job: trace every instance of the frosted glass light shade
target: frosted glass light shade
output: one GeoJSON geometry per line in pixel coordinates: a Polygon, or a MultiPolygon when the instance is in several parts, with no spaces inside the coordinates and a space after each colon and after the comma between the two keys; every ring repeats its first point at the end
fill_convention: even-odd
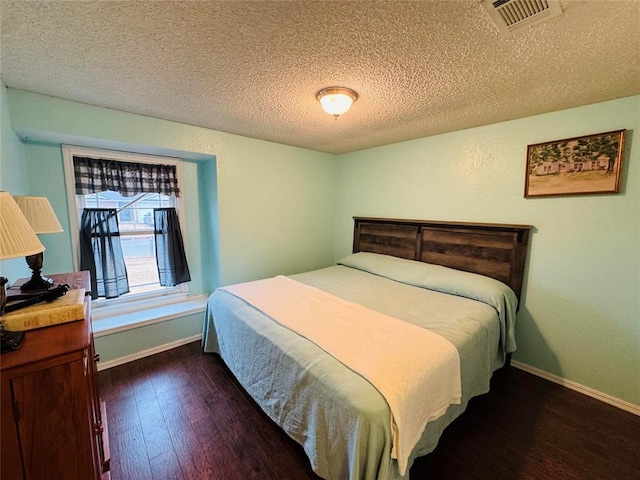
{"type": "Polygon", "coordinates": [[[44,251],[45,247],[40,242],[35,233],[14,199],[8,192],[0,191],[0,260],[25,256],[34,255],[44,251]]]}
{"type": "Polygon", "coordinates": [[[350,109],[353,103],[357,98],[357,94],[353,91],[347,88],[341,87],[331,87],[322,90],[317,94],[317,98],[321,104],[324,111],[327,113],[336,117],[345,113],[350,109]]]}
{"type": "Polygon", "coordinates": [[[46,197],[24,196],[14,196],[15,201],[33,229],[37,234],[60,233],[63,229],[60,224],[50,203],[46,197]]]}

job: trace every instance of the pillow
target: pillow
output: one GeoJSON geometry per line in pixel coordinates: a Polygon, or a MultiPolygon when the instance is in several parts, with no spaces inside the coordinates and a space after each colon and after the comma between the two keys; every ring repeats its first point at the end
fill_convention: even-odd
{"type": "Polygon", "coordinates": [[[495,279],[485,276],[438,265],[431,264],[385,255],[366,252],[361,252],[345,256],[338,264],[364,271],[399,282],[443,293],[460,296],[482,302],[495,308],[503,326],[503,344],[508,352],[515,351],[515,314],[518,300],[512,289],[505,284],[495,279]]]}

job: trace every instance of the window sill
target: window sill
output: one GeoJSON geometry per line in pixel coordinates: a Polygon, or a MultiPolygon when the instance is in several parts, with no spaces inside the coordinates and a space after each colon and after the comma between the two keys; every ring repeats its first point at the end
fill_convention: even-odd
{"type": "Polygon", "coordinates": [[[189,297],[183,295],[178,298],[140,302],[127,305],[126,309],[109,307],[95,308],[92,314],[92,325],[94,334],[96,338],[171,320],[185,316],[204,312],[208,298],[207,294],[189,297]]]}

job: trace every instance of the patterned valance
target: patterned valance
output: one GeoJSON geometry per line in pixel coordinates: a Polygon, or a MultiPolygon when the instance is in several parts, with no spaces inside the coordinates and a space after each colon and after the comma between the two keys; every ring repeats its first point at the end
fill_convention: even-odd
{"type": "Polygon", "coordinates": [[[82,195],[97,193],[109,190],[118,192],[122,195],[128,197],[143,193],[157,193],[176,197],[180,196],[175,165],[152,164],[124,162],[113,160],[73,156],[75,177],[76,193],[82,195]]]}

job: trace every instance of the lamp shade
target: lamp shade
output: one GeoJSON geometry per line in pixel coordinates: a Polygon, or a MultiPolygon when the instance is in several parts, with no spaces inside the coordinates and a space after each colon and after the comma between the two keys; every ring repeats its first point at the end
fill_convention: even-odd
{"type": "Polygon", "coordinates": [[[331,87],[321,90],[316,96],[322,107],[325,112],[336,117],[345,113],[350,109],[352,104],[357,98],[357,94],[352,90],[342,87],[331,87]]]}
{"type": "Polygon", "coordinates": [[[14,196],[15,201],[36,234],[61,233],[63,229],[60,224],[50,203],[46,197],[26,196],[14,196]]]}
{"type": "Polygon", "coordinates": [[[45,250],[35,233],[14,199],[8,192],[0,191],[0,260],[38,254],[45,250]]]}

